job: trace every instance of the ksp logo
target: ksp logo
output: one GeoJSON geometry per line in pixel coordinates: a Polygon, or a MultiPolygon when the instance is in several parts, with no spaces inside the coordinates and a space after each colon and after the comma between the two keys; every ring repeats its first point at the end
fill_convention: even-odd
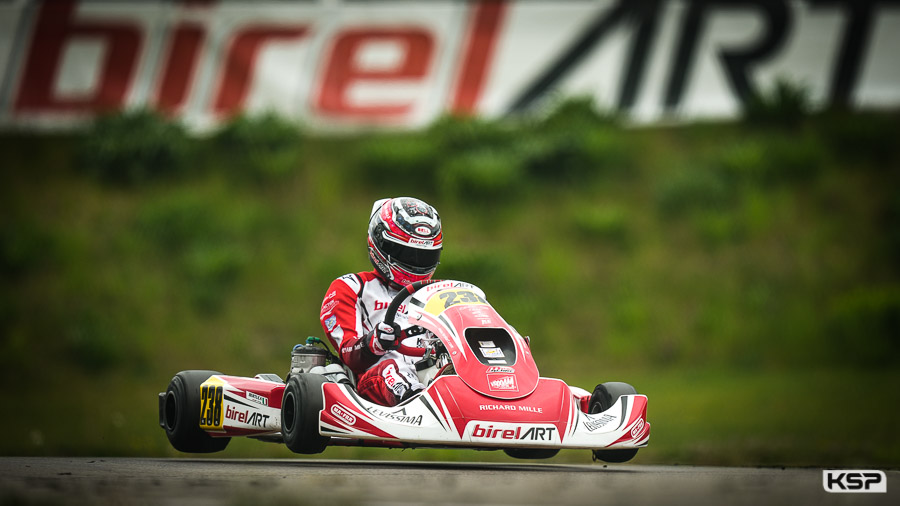
{"type": "Polygon", "coordinates": [[[832,493],[886,493],[887,489],[886,477],[884,472],[876,470],[823,470],[823,486],[826,491],[832,493]]]}

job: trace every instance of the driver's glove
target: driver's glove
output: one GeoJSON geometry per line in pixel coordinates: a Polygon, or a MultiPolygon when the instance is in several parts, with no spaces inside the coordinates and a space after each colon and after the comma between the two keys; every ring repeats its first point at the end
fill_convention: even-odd
{"type": "Polygon", "coordinates": [[[373,330],[367,335],[367,343],[370,351],[376,355],[381,356],[385,354],[387,350],[394,349],[399,345],[401,334],[400,328],[397,324],[389,325],[386,323],[382,322],[377,324],[373,330]]]}

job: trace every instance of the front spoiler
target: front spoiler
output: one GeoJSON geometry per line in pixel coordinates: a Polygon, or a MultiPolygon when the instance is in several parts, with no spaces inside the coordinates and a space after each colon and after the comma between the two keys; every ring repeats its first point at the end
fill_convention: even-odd
{"type": "Polygon", "coordinates": [[[494,399],[477,393],[466,387],[457,376],[439,377],[424,393],[399,406],[387,408],[362,399],[349,386],[333,383],[323,385],[324,404],[319,419],[319,431],[322,435],[331,436],[335,445],[416,447],[500,448],[611,449],[645,448],[649,440],[650,424],[646,422],[647,397],[643,395],[628,395],[620,397],[614,405],[602,413],[586,414],[579,409],[580,402],[565,383],[558,379],[541,378],[535,392],[524,398],[510,401],[494,399]]]}

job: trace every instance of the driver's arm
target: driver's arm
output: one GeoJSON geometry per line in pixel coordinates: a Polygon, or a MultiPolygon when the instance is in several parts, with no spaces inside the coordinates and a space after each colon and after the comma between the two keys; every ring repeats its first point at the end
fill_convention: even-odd
{"type": "Polygon", "coordinates": [[[324,330],[332,345],[339,355],[342,362],[358,375],[373,365],[380,357],[371,350],[368,344],[371,339],[368,323],[363,321],[358,305],[359,294],[362,288],[362,283],[358,276],[350,274],[339,278],[332,282],[326,293],[320,313],[320,321],[324,330]]]}

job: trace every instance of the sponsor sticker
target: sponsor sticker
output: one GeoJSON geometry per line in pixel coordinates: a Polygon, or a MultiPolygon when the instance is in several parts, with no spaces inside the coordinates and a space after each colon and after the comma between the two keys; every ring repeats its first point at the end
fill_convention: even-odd
{"type": "Polygon", "coordinates": [[[433,246],[434,242],[433,240],[423,240],[414,238],[410,238],[408,242],[408,244],[413,245],[417,245],[429,247],[433,246]]]}
{"type": "Polygon", "coordinates": [[[505,358],[503,351],[499,348],[487,348],[483,347],[479,349],[485,358],[505,358]]]}
{"type": "Polygon", "coordinates": [[[493,366],[488,369],[487,373],[514,373],[515,369],[511,367],[493,366]]]}
{"type": "Polygon", "coordinates": [[[230,420],[243,424],[250,425],[254,427],[261,428],[265,427],[266,424],[271,416],[256,411],[236,409],[229,405],[230,406],[226,406],[226,412],[225,417],[230,420]]]}
{"type": "Polygon", "coordinates": [[[264,406],[268,406],[268,398],[250,391],[246,391],[246,398],[251,401],[264,406]]]}
{"type": "Polygon", "coordinates": [[[612,421],[616,419],[616,417],[608,414],[604,414],[599,418],[585,419],[583,423],[586,429],[590,432],[597,430],[605,426],[612,421]]]}
{"type": "Polygon", "coordinates": [[[397,423],[411,425],[422,426],[423,414],[413,415],[408,414],[405,407],[395,411],[387,411],[373,407],[365,407],[366,411],[375,416],[381,418],[397,423]]]}
{"type": "Polygon", "coordinates": [[[494,364],[503,365],[507,364],[507,361],[506,360],[502,360],[490,359],[488,361],[489,364],[494,364]]]}
{"type": "Polygon", "coordinates": [[[517,381],[515,375],[501,374],[488,374],[488,381],[489,389],[493,391],[518,391],[517,381]]]}
{"type": "Polygon", "coordinates": [[[415,229],[416,234],[423,236],[427,236],[432,234],[432,229],[428,227],[424,226],[417,226],[415,229]]]}
{"type": "Polygon", "coordinates": [[[639,418],[630,432],[632,438],[636,439],[641,433],[644,428],[645,424],[643,418],[639,418]]]}
{"type": "Polygon", "coordinates": [[[346,409],[338,404],[333,404],[330,409],[331,414],[335,416],[338,419],[350,425],[355,425],[357,421],[356,417],[346,409]]]}
{"type": "Polygon", "coordinates": [[[526,425],[504,424],[499,423],[493,424],[489,424],[481,422],[474,422],[469,436],[473,439],[508,441],[531,441],[556,442],[556,427],[551,425],[544,426],[526,425]]]}
{"type": "Polygon", "coordinates": [[[515,411],[533,413],[539,414],[543,413],[543,408],[541,407],[520,405],[504,404],[483,404],[479,405],[479,411],[515,411]]]}
{"type": "Polygon", "coordinates": [[[492,348],[496,347],[496,346],[493,341],[479,341],[479,345],[482,347],[488,348],[492,348]]]}
{"type": "Polygon", "coordinates": [[[333,330],[336,325],[336,316],[333,315],[331,316],[325,320],[325,325],[327,329],[329,332],[333,330]]]}

